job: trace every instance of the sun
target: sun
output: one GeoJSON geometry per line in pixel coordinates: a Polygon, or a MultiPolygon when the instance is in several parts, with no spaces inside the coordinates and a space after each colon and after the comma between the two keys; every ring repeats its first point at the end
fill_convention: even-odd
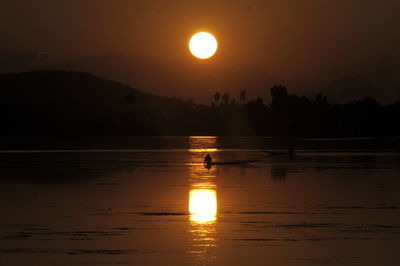
{"type": "Polygon", "coordinates": [[[218,46],[217,40],[216,39],[212,34],[205,32],[199,32],[192,36],[192,37],[189,43],[189,48],[192,54],[196,57],[200,59],[207,59],[213,56],[217,50],[218,46]]]}

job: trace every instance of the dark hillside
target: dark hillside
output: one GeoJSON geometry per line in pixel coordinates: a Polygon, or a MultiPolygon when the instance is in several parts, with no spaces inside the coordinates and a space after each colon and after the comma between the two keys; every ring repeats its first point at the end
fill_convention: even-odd
{"type": "Polygon", "coordinates": [[[2,135],[66,134],[88,134],[92,135],[117,134],[146,134],[154,131],[155,122],[153,117],[155,113],[162,111],[168,113],[169,106],[173,105],[178,108],[182,108],[190,103],[178,99],[161,97],[146,93],[114,81],[106,80],[87,73],[63,71],[59,70],[51,71],[42,70],[16,74],[5,74],[0,76],[0,87],[1,91],[0,104],[2,127],[2,135]]]}

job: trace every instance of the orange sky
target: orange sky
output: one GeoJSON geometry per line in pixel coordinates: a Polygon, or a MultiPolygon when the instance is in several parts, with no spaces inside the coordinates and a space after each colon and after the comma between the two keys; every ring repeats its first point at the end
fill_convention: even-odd
{"type": "Polygon", "coordinates": [[[109,0],[2,0],[0,8],[0,49],[32,50],[46,52],[60,58],[98,55],[118,53],[124,54],[130,53],[154,57],[161,60],[193,60],[186,46],[191,34],[201,30],[210,31],[218,38],[220,48],[214,60],[229,66],[258,69],[276,77],[295,79],[309,79],[334,76],[357,70],[383,56],[400,54],[400,17],[398,13],[400,2],[395,0],[376,1],[372,0],[348,0],[330,1],[326,0],[278,1],[259,0],[191,1],[179,0],[173,1],[159,0],[153,1],[109,0]]]}

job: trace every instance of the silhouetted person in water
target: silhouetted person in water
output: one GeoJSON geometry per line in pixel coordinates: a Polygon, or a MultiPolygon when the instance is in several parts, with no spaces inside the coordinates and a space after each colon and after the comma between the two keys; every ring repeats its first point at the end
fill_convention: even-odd
{"type": "Polygon", "coordinates": [[[211,166],[212,160],[211,156],[208,154],[207,154],[204,159],[204,164],[207,166],[211,166]]]}

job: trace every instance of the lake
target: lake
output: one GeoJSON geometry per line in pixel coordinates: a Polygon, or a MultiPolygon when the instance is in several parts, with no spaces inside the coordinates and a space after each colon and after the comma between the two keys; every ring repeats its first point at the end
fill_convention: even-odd
{"type": "Polygon", "coordinates": [[[0,139],[0,265],[271,265],[400,265],[398,253],[400,241],[400,139],[316,139],[192,137],[50,138],[10,138],[0,139]],[[223,163],[206,167],[202,163],[206,154],[210,154],[214,162],[223,163]],[[293,145],[295,153],[291,156],[285,151],[293,145]]]}

